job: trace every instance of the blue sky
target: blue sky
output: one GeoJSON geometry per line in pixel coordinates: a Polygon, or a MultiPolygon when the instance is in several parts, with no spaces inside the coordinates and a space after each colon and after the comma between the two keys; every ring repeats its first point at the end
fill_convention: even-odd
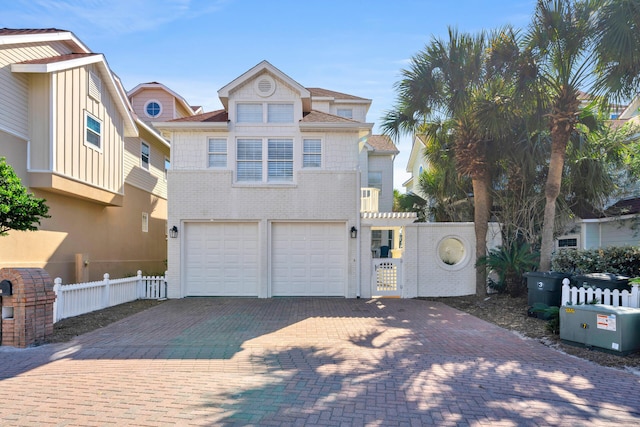
{"type": "MultiPolygon", "coordinates": [[[[523,29],[529,21],[536,0],[340,0],[79,0],[13,0],[0,3],[0,28],[58,28],[71,31],[92,50],[104,54],[112,70],[119,75],[127,91],[143,82],[158,81],[182,95],[191,105],[202,105],[206,111],[222,108],[216,93],[219,89],[264,59],[304,86],[324,88],[372,99],[367,121],[375,123],[374,133],[380,133],[378,126],[381,116],[393,107],[395,98],[394,85],[410,58],[422,49],[432,37],[445,37],[449,25],[465,33],[492,29],[509,24],[523,29]]],[[[405,171],[412,140],[407,136],[399,141],[400,154],[395,161],[394,187],[399,189],[408,176],[405,171]]]]}

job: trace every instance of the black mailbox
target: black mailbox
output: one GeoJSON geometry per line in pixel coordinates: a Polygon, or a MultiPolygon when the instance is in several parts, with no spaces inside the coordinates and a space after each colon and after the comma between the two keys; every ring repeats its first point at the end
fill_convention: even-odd
{"type": "Polygon", "coordinates": [[[7,280],[2,280],[0,283],[0,296],[11,296],[12,294],[12,285],[11,281],[7,280]]]}

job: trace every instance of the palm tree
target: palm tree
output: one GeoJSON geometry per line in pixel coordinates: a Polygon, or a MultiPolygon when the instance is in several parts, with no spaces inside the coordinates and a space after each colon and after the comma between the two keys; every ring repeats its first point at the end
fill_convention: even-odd
{"type": "Polygon", "coordinates": [[[567,147],[571,137],[575,133],[580,111],[579,91],[583,90],[601,98],[603,106],[610,96],[635,90],[640,66],[640,43],[635,24],[640,23],[640,0],[538,0],[529,32],[526,38],[527,48],[535,57],[540,86],[548,97],[547,123],[551,141],[551,149],[545,191],[545,203],[539,269],[543,271],[550,269],[552,251],[554,247],[554,234],[556,214],[556,203],[561,190],[567,147]]]}
{"type": "MultiPolygon", "coordinates": [[[[460,174],[471,178],[474,197],[474,216],[477,258],[486,255],[486,238],[491,205],[490,189],[491,185],[490,164],[487,157],[490,140],[475,119],[474,112],[475,97],[484,84],[487,41],[484,32],[477,35],[461,34],[450,28],[448,40],[434,38],[423,50],[412,58],[409,69],[402,71],[403,79],[395,85],[398,92],[398,101],[394,111],[387,113],[382,125],[384,132],[396,137],[401,133],[413,133],[420,125],[442,118],[452,121],[453,146],[457,169],[460,174]]],[[[481,295],[486,294],[486,277],[484,269],[476,269],[476,294],[481,295]]]]}

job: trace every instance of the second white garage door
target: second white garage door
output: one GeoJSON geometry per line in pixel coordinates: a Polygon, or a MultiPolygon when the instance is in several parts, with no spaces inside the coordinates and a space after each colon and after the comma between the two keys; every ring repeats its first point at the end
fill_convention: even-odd
{"type": "Polygon", "coordinates": [[[347,266],[346,242],[347,235],[345,223],[272,223],[272,267],[271,280],[273,296],[345,296],[346,290],[347,266]]]}
{"type": "Polygon", "coordinates": [[[185,256],[184,263],[185,267],[186,291],[186,296],[258,296],[259,263],[258,254],[258,223],[187,223],[185,233],[185,256]]]}

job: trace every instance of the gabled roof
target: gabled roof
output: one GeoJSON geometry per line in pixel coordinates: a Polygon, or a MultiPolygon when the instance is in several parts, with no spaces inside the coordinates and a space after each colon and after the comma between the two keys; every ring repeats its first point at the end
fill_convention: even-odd
{"type": "Polygon", "coordinates": [[[307,89],[265,60],[264,60],[229,83],[220,89],[218,92],[219,97],[225,109],[228,109],[228,101],[229,95],[232,90],[259,75],[266,72],[274,76],[278,79],[283,81],[299,93],[303,104],[303,111],[310,111],[311,105],[311,94],[307,89]]]}
{"type": "Polygon", "coordinates": [[[346,101],[358,103],[371,103],[371,99],[362,98],[356,96],[333,91],[327,89],[317,88],[307,88],[311,94],[312,98],[324,98],[339,102],[340,101],[346,101]]]}
{"type": "Polygon", "coordinates": [[[385,135],[370,135],[367,139],[367,144],[372,147],[373,151],[379,154],[391,154],[395,155],[399,153],[399,151],[389,136],[385,135]]]}
{"type": "Polygon", "coordinates": [[[11,64],[11,71],[15,73],[48,73],[80,67],[91,64],[95,64],[99,70],[103,80],[106,84],[107,89],[115,102],[116,107],[124,118],[125,136],[137,136],[138,132],[132,112],[128,100],[124,97],[119,89],[113,74],[108,65],[103,55],[95,53],[74,53],[32,60],[11,64]]]}
{"type": "Polygon", "coordinates": [[[18,29],[2,28],[0,31],[0,45],[8,45],[26,43],[33,43],[55,41],[64,41],[70,44],[71,50],[77,53],[89,53],[92,51],[71,32],[66,30],[53,28],[41,29],[18,29]]]}
{"type": "Polygon", "coordinates": [[[214,111],[200,114],[188,117],[180,118],[171,120],[170,122],[228,122],[228,113],[224,110],[216,110],[214,111]]]}
{"type": "Polygon", "coordinates": [[[187,101],[180,95],[169,88],[163,84],[158,82],[148,82],[139,84],[127,93],[130,100],[136,94],[141,91],[145,89],[160,89],[165,91],[170,94],[192,115],[199,113],[200,107],[193,107],[187,103],[187,101]]]}
{"type": "Polygon", "coordinates": [[[310,122],[317,123],[321,122],[324,123],[360,123],[354,120],[346,118],[315,110],[313,110],[307,113],[304,113],[301,122],[312,123],[310,122]]]}
{"type": "Polygon", "coordinates": [[[413,166],[417,159],[421,156],[423,151],[426,146],[420,135],[415,135],[410,154],[407,164],[406,168],[406,172],[413,173],[413,166]]]}
{"type": "Polygon", "coordinates": [[[207,130],[211,129],[226,130],[228,127],[228,113],[224,110],[217,110],[215,111],[199,114],[192,116],[175,119],[165,122],[153,122],[152,124],[155,128],[164,130],[181,129],[202,129],[207,130]]]}

